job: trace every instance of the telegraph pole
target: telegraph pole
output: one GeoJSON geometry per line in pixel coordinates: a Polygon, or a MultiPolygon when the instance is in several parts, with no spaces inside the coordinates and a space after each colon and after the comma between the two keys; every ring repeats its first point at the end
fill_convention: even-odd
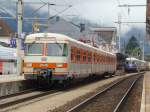
{"type": "MultiPolygon", "coordinates": [[[[48,3],[48,18],[50,18],[50,5],[48,3]]],[[[50,22],[51,21],[47,20],[48,27],[49,29],[50,22]]]]}
{"type": "MultiPolygon", "coordinates": [[[[145,53],[144,45],[145,45],[145,42],[143,38],[143,52],[142,52],[142,59],[144,61],[145,58],[144,56],[146,55],[144,54],[145,53]]],[[[143,37],[144,38],[144,37],[143,37]]]]}
{"type": "Polygon", "coordinates": [[[119,40],[118,39],[119,43],[118,41],[119,48],[119,52],[121,52],[121,14],[119,12],[118,18],[119,30],[118,38],[119,40]]]}
{"type": "Polygon", "coordinates": [[[21,75],[22,64],[21,53],[21,40],[22,28],[23,14],[23,1],[22,0],[18,0],[17,7],[17,21],[18,25],[17,32],[17,40],[16,38],[17,44],[17,74],[20,75],[21,75]]]}
{"type": "MultiPolygon", "coordinates": [[[[143,43],[142,48],[143,46],[142,58],[143,62],[145,59],[145,36],[143,36],[143,43]]],[[[147,32],[146,34],[146,39],[147,37],[147,32]]]]}

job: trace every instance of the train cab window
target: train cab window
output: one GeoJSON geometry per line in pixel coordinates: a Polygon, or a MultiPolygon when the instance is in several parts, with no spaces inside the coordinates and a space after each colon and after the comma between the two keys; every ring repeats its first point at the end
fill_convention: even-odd
{"type": "Polygon", "coordinates": [[[47,55],[50,56],[68,56],[68,48],[67,44],[59,43],[48,43],[47,51],[47,55]]]}
{"type": "Polygon", "coordinates": [[[133,64],[135,64],[134,60],[132,63],[133,64]]]}
{"type": "Polygon", "coordinates": [[[42,55],[43,49],[42,51],[43,47],[43,44],[39,43],[27,43],[25,47],[25,55],[42,55]]]}

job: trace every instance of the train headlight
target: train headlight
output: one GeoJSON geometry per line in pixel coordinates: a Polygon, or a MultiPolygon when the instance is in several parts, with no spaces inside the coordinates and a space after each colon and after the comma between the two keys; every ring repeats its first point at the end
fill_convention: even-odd
{"type": "Polygon", "coordinates": [[[56,67],[60,68],[63,67],[63,64],[56,64],[56,67]]]}
{"type": "Polygon", "coordinates": [[[32,63],[25,63],[25,66],[28,67],[32,67],[32,63]]]}

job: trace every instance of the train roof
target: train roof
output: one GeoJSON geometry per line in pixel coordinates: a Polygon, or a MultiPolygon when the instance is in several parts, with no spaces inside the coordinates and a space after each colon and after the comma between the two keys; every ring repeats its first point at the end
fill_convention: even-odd
{"type": "Polygon", "coordinates": [[[139,59],[132,57],[130,57],[128,58],[125,59],[129,61],[132,60],[137,60],[139,59]]]}
{"type": "Polygon", "coordinates": [[[137,60],[138,61],[145,62],[147,61],[136,59],[138,58],[130,57],[125,59],[128,61],[133,61],[137,60]]]}
{"type": "Polygon", "coordinates": [[[50,38],[48,37],[53,37],[62,41],[69,41],[73,42],[77,44],[83,45],[87,47],[92,48],[96,50],[99,50],[106,53],[113,55],[116,55],[114,53],[108,52],[98,48],[92,46],[87,44],[74,39],[69,37],[70,36],[62,35],[64,34],[52,33],[34,33],[36,34],[31,34],[27,36],[26,37],[27,41],[28,39],[31,40],[35,40],[37,38],[46,37],[50,38]]]}
{"type": "Polygon", "coordinates": [[[58,38],[64,40],[65,40],[70,37],[67,36],[62,34],[52,33],[33,33],[35,34],[30,34],[26,36],[26,39],[35,40],[35,38],[48,37],[53,37],[58,38]]]}

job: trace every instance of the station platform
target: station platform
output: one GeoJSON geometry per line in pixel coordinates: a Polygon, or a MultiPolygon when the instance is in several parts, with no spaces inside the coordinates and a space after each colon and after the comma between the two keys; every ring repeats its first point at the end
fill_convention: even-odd
{"type": "Polygon", "coordinates": [[[4,96],[10,94],[16,93],[22,91],[32,88],[35,86],[34,82],[30,80],[26,80],[24,77],[24,75],[19,76],[19,75],[14,74],[10,74],[8,75],[0,75],[0,96],[4,96]]]}
{"type": "Polygon", "coordinates": [[[10,74],[8,75],[0,75],[0,83],[11,82],[17,81],[21,81],[25,80],[24,75],[19,76],[19,75],[14,74],[10,74]]]}
{"type": "Polygon", "coordinates": [[[146,72],[144,76],[143,85],[142,98],[141,104],[141,108],[140,112],[150,112],[150,72],[146,72]]]}

